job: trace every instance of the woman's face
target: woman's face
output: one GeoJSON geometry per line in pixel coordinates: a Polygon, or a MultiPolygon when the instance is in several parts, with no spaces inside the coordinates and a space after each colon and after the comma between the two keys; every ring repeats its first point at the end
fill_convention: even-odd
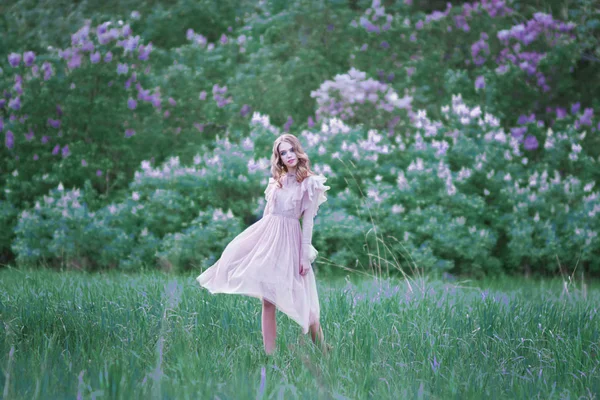
{"type": "Polygon", "coordinates": [[[282,162],[288,167],[294,167],[297,163],[297,156],[295,150],[292,145],[286,142],[282,142],[279,146],[279,152],[282,162]]]}

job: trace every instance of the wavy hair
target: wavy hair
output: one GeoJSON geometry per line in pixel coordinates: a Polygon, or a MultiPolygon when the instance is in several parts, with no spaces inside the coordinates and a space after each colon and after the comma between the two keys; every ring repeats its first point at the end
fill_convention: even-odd
{"type": "Polygon", "coordinates": [[[295,174],[297,182],[301,183],[307,177],[315,174],[310,167],[310,161],[308,156],[304,151],[297,137],[291,134],[286,133],[279,136],[275,141],[273,145],[273,149],[271,159],[271,175],[277,182],[279,189],[283,186],[281,182],[282,178],[286,176],[288,172],[287,167],[281,158],[279,152],[279,146],[281,143],[285,142],[291,145],[297,157],[296,172],[295,174]]]}

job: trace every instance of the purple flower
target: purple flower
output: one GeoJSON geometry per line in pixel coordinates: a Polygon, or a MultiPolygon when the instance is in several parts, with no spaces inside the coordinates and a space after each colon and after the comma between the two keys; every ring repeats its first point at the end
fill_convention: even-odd
{"type": "Polygon", "coordinates": [[[571,112],[572,114],[576,114],[580,109],[580,105],[581,106],[579,102],[573,104],[571,108],[571,112]]]}
{"type": "Polygon", "coordinates": [[[100,175],[101,177],[103,173],[101,172],[103,171],[98,169],[96,172],[96,175],[100,177],[100,175]]]}
{"type": "Polygon", "coordinates": [[[15,110],[19,110],[21,107],[20,97],[16,97],[11,99],[10,98],[8,106],[13,109],[15,110]]]}
{"type": "Polygon", "coordinates": [[[88,165],[85,159],[82,159],[81,162],[82,166],[84,167],[88,165]]]}
{"type": "Polygon", "coordinates": [[[5,145],[8,149],[12,149],[14,146],[14,134],[9,130],[8,130],[5,135],[5,145]]]}
{"type": "Polygon", "coordinates": [[[206,91],[202,91],[199,96],[200,101],[201,100],[205,100],[207,96],[207,92],[206,91]]]}
{"type": "Polygon", "coordinates": [[[523,114],[519,116],[519,118],[517,122],[520,125],[524,125],[528,123],[529,122],[535,122],[535,114],[532,113],[530,116],[524,115],[523,114]]]}
{"type": "Polygon", "coordinates": [[[224,34],[223,33],[220,39],[220,42],[223,44],[227,44],[228,40],[227,36],[224,34]]]}
{"type": "Polygon", "coordinates": [[[176,102],[172,97],[169,97],[168,101],[171,106],[176,106],[177,103],[176,102]]]}
{"type": "Polygon", "coordinates": [[[70,153],[68,145],[65,145],[62,149],[62,157],[66,157],[70,155],[70,153]]]}
{"type": "Polygon", "coordinates": [[[592,126],[593,109],[591,108],[586,108],[584,111],[583,115],[580,117],[579,122],[582,125],[592,126]]]}
{"type": "Polygon", "coordinates": [[[13,87],[13,90],[19,94],[23,94],[23,87],[21,83],[21,81],[16,81],[13,87]]]}
{"type": "Polygon", "coordinates": [[[433,372],[435,372],[439,369],[440,365],[440,361],[439,363],[438,361],[435,355],[434,354],[434,359],[431,365],[433,372]]]}
{"type": "Polygon", "coordinates": [[[49,139],[49,136],[45,135],[41,138],[41,143],[44,144],[48,143],[49,139]]]}
{"type": "Polygon", "coordinates": [[[101,58],[100,52],[96,51],[95,53],[90,54],[90,60],[92,64],[95,64],[99,62],[101,58]]]}
{"type": "Polygon", "coordinates": [[[161,107],[161,100],[158,94],[153,94],[151,97],[150,101],[152,102],[153,107],[160,109],[161,107]]]}
{"type": "Polygon", "coordinates": [[[169,110],[168,110],[164,112],[164,117],[165,119],[169,117],[170,115],[171,114],[169,110]]]}
{"type": "Polygon", "coordinates": [[[75,69],[81,66],[82,59],[81,54],[77,53],[76,53],[72,55],[67,64],[69,69],[75,69]]]}
{"type": "Polygon", "coordinates": [[[33,160],[36,161],[40,158],[39,157],[37,153],[33,155],[33,160]]]}
{"type": "Polygon", "coordinates": [[[424,24],[423,20],[419,20],[415,25],[415,29],[419,30],[423,29],[424,24]]]}
{"type": "Polygon", "coordinates": [[[308,126],[309,128],[313,128],[315,124],[313,119],[310,115],[308,118],[308,126]]]}
{"type": "Polygon", "coordinates": [[[151,42],[146,45],[147,46],[141,45],[139,48],[139,52],[138,59],[145,61],[148,60],[150,52],[152,51],[152,44],[151,42]]]}
{"type": "Polygon", "coordinates": [[[288,132],[290,128],[293,123],[293,120],[291,116],[288,116],[287,122],[285,123],[284,127],[284,131],[288,132]]]}
{"type": "Polygon", "coordinates": [[[388,42],[386,41],[382,41],[381,44],[380,44],[382,48],[388,49],[390,46],[388,42]]]}
{"type": "Polygon", "coordinates": [[[564,119],[567,115],[567,111],[565,108],[557,107],[556,110],[557,119],[564,119]]]}
{"type": "Polygon", "coordinates": [[[538,142],[536,137],[532,135],[528,135],[525,140],[524,143],[524,148],[529,151],[530,151],[534,150],[538,148],[538,142]]]}
{"type": "Polygon", "coordinates": [[[251,108],[248,104],[244,104],[241,109],[240,111],[240,115],[243,117],[244,117],[250,113],[251,109],[251,108]]]}
{"type": "Polygon", "coordinates": [[[6,100],[4,99],[0,99],[0,108],[3,108],[5,106],[6,102],[6,100]]]}
{"type": "Polygon", "coordinates": [[[53,71],[52,65],[48,62],[44,62],[42,65],[42,69],[44,73],[44,78],[42,78],[46,81],[50,79],[52,75],[53,71]]]}
{"type": "Polygon", "coordinates": [[[519,139],[523,137],[523,136],[527,131],[527,126],[521,126],[523,127],[519,127],[511,128],[511,133],[514,138],[519,139]]]}
{"type": "Polygon", "coordinates": [[[196,122],[193,124],[195,128],[199,130],[199,132],[203,132],[204,128],[204,124],[201,124],[196,122]]]}
{"type": "Polygon", "coordinates": [[[475,88],[476,90],[485,88],[485,79],[483,75],[481,75],[477,77],[475,83],[475,88]]]}
{"type": "Polygon", "coordinates": [[[93,51],[95,47],[92,41],[86,41],[82,46],[82,51],[86,51],[89,52],[93,51]]]}
{"type": "Polygon", "coordinates": [[[111,62],[113,57],[112,52],[108,51],[105,55],[104,58],[104,62],[106,63],[111,62]]]}
{"type": "Polygon", "coordinates": [[[98,36],[105,34],[107,32],[108,22],[104,22],[103,24],[97,26],[96,32],[98,36]]]}
{"type": "Polygon", "coordinates": [[[34,137],[34,133],[31,129],[29,132],[25,134],[25,137],[27,141],[31,141],[34,137]]]}
{"type": "Polygon", "coordinates": [[[125,74],[128,72],[129,68],[127,64],[119,63],[117,67],[117,72],[119,75],[124,74],[125,74]]]}
{"type": "Polygon", "coordinates": [[[58,116],[62,116],[63,114],[63,112],[61,107],[58,103],[56,106],[56,111],[58,116]]]}
{"type": "Polygon", "coordinates": [[[130,137],[136,134],[135,130],[131,129],[127,129],[125,132],[125,137],[130,137]]]}
{"type": "Polygon", "coordinates": [[[26,66],[29,67],[32,65],[35,59],[35,53],[32,51],[28,51],[23,54],[23,60],[26,66]]]}
{"type": "Polygon", "coordinates": [[[126,38],[132,34],[132,30],[130,26],[130,25],[126,24],[128,25],[124,25],[122,29],[122,36],[126,38]]]}
{"type": "Polygon", "coordinates": [[[133,110],[136,109],[137,105],[137,101],[130,97],[128,100],[127,104],[129,109],[133,110]]]}
{"type": "Polygon", "coordinates": [[[60,120],[56,120],[52,119],[49,118],[47,121],[49,125],[56,129],[58,129],[60,126],[61,121],[60,120]]]}
{"type": "Polygon", "coordinates": [[[20,63],[21,59],[21,55],[16,53],[12,53],[8,55],[8,60],[11,66],[14,67],[18,67],[20,63]]]}
{"type": "Polygon", "coordinates": [[[140,38],[139,36],[135,36],[135,37],[132,36],[118,43],[120,45],[125,49],[126,53],[128,52],[132,52],[137,48],[138,48],[140,38]]]}
{"type": "Polygon", "coordinates": [[[57,155],[59,153],[60,149],[60,145],[57,144],[53,149],[52,152],[53,155],[57,155]]]}
{"type": "Polygon", "coordinates": [[[4,127],[4,124],[3,119],[4,118],[0,117],[0,132],[2,132],[4,127]]]}

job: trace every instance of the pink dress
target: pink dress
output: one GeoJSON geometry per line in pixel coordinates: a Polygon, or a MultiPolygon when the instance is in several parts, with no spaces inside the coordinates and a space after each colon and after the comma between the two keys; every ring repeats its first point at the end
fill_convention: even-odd
{"type": "Polygon", "coordinates": [[[304,277],[299,274],[301,258],[313,262],[317,252],[311,244],[312,236],[313,220],[321,204],[327,200],[325,193],[331,187],[323,185],[327,179],[322,174],[306,177],[301,184],[293,180],[289,184],[283,183],[283,188],[278,188],[275,180],[271,177],[265,192],[266,204],[263,217],[238,235],[226,247],[218,261],[196,278],[199,284],[213,294],[218,293],[240,294],[268,300],[289,317],[300,325],[304,334],[308,332],[309,326],[320,319],[320,309],[315,277],[311,267],[304,277]],[[302,228],[299,222],[302,216],[302,228]]]}

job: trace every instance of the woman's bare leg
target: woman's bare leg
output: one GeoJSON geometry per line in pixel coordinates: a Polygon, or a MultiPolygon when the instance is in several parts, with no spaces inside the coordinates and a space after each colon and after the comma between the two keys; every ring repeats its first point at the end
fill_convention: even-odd
{"type": "Polygon", "coordinates": [[[317,339],[322,350],[327,351],[331,349],[331,348],[332,347],[325,343],[323,331],[321,325],[320,327],[320,322],[316,322],[308,327],[311,334],[311,338],[316,345],[317,343],[317,339]]]}
{"type": "Polygon", "coordinates": [[[276,306],[265,299],[262,299],[262,330],[263,340],[265,351],[268,355],[272,354],[275,350],[276,338],[276,306]]]}

